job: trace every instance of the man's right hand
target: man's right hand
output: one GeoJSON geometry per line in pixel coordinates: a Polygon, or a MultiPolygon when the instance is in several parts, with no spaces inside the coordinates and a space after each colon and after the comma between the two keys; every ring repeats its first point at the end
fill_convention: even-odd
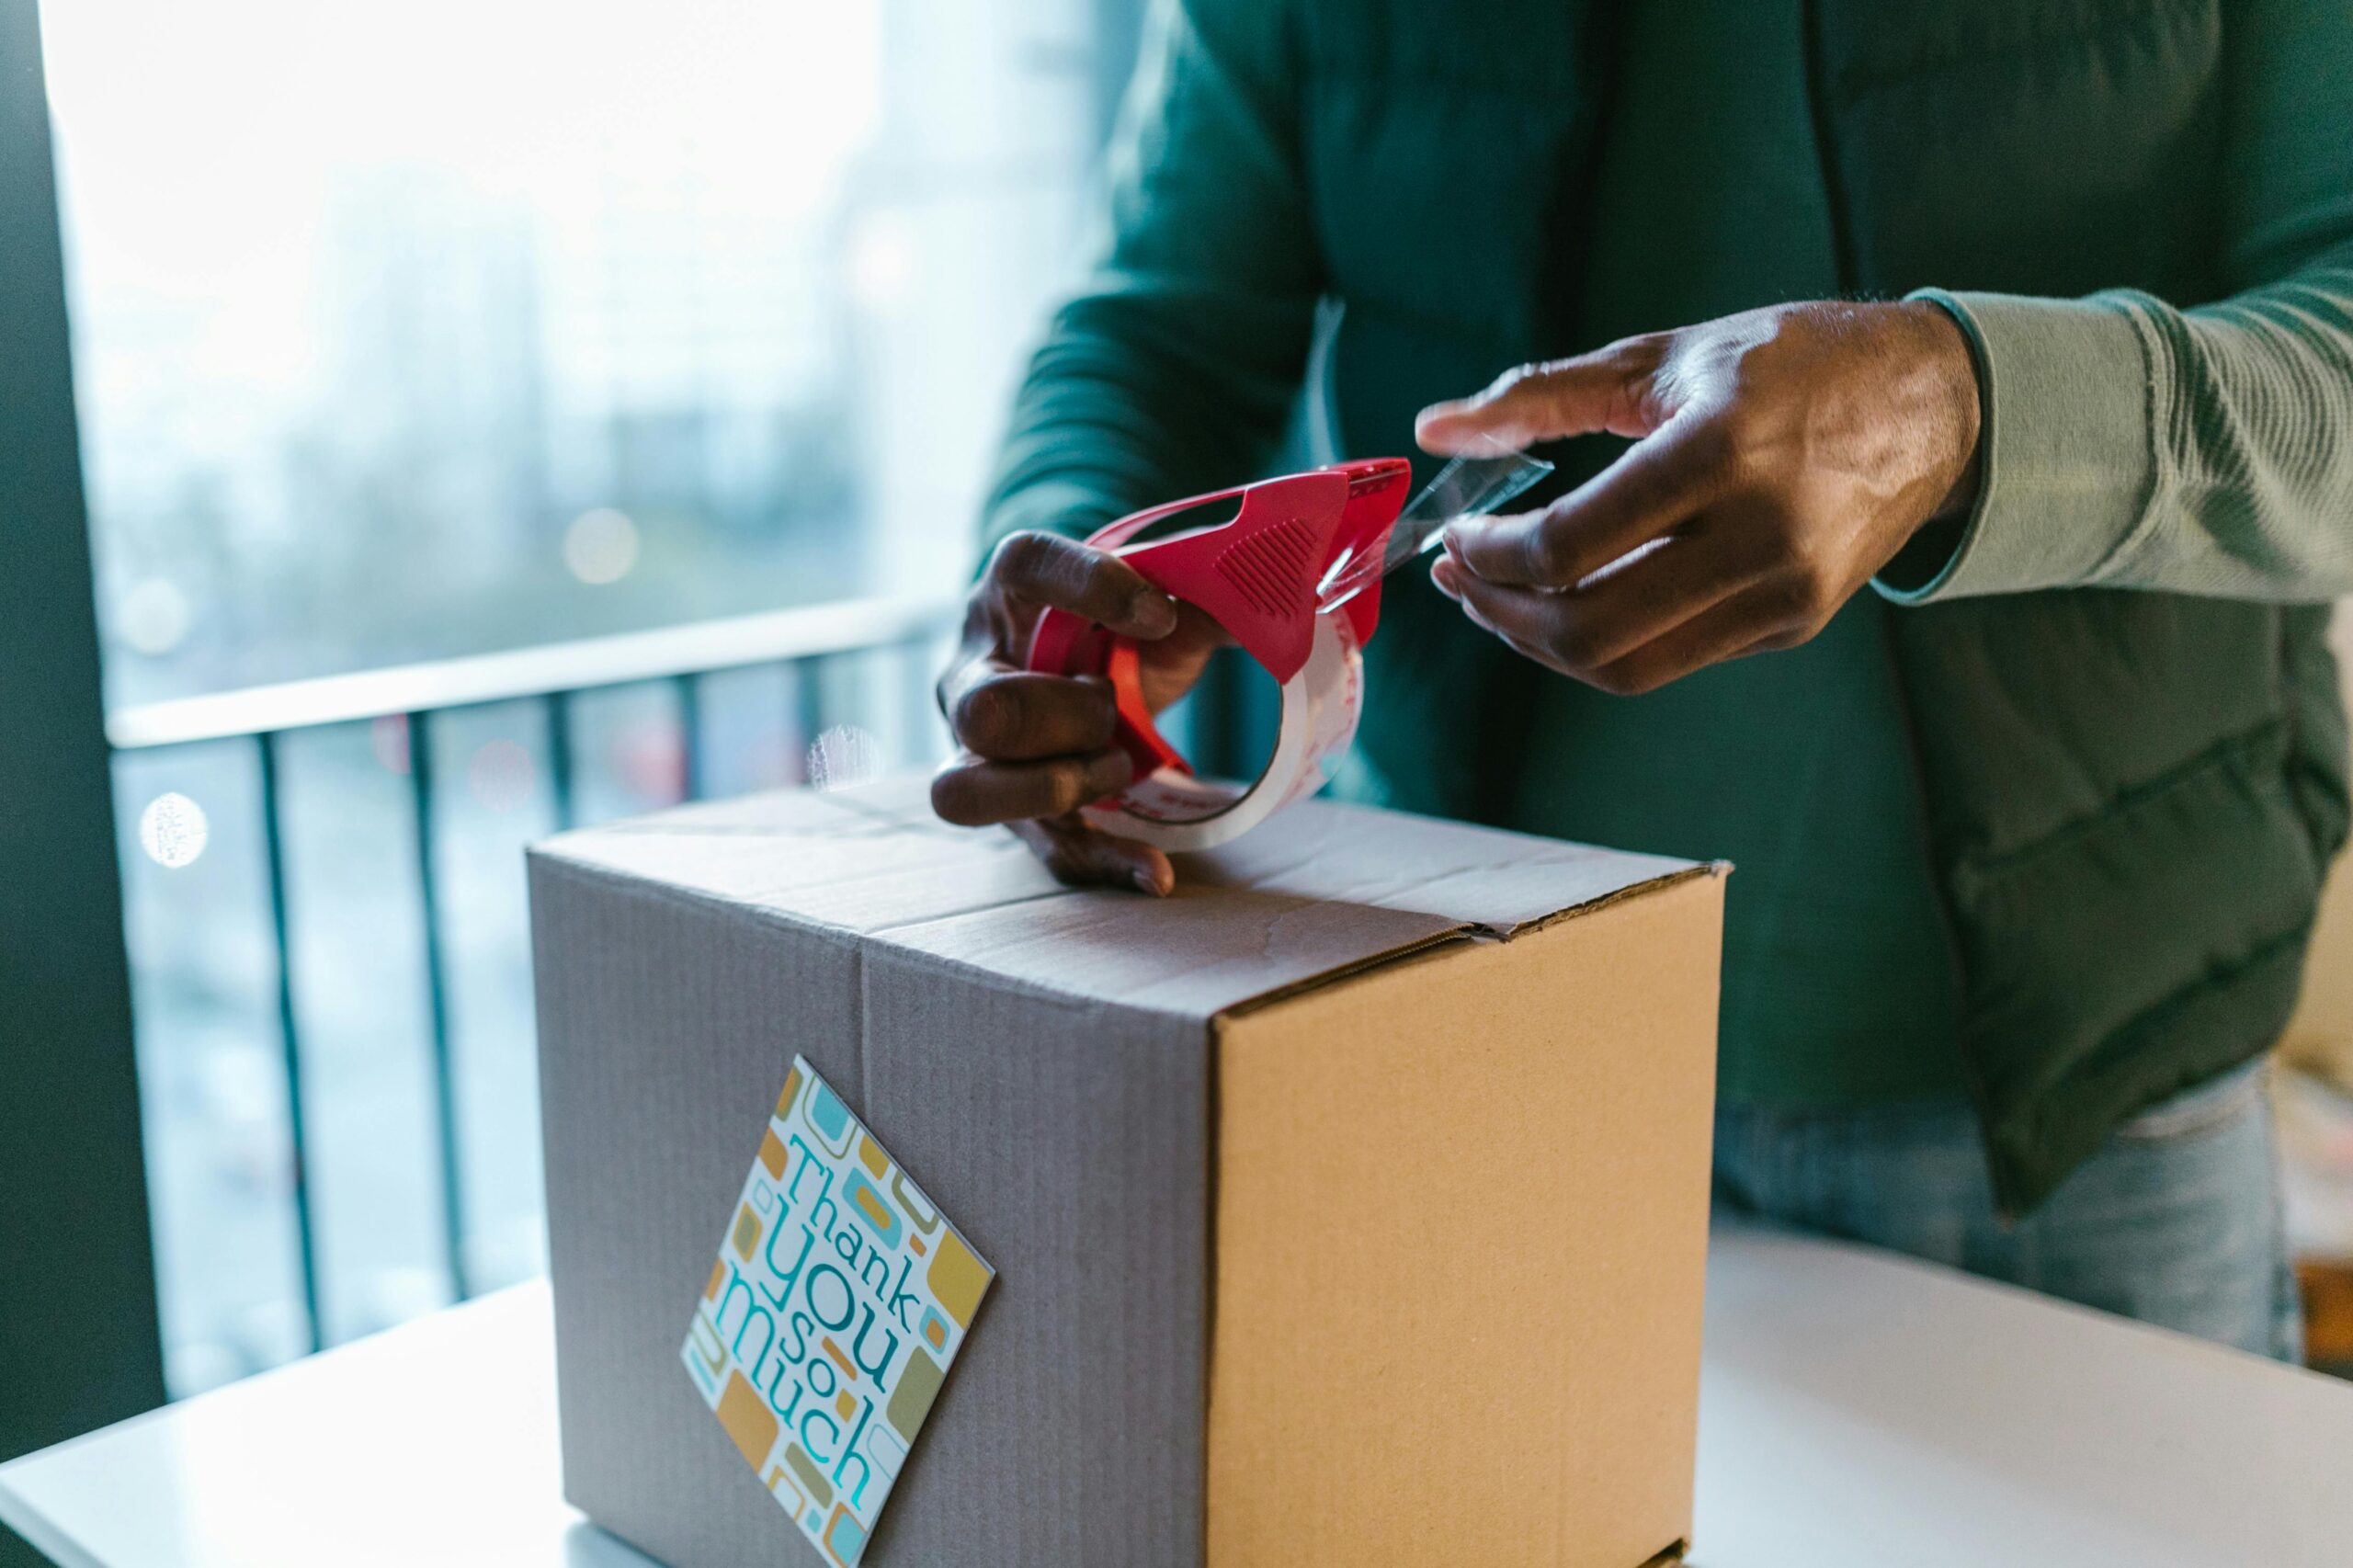
{"type": "Polygon", "coordinates": [[[1156,713],[1195,683],[1212,651],[1229,639],[1210,617],[1160,591],[1114,554],[1056,535],[1021,531],[1000,543],[970,599],[963,645],[938,685],[939,701],[961,750],[934,778],[933,808],[943,820],[964,825],[1008,824],[1064,882],[1131,886],[1158,896],[1174,888],[1174,870],[1165,854],[1151,846],[1111,837],[1086,825],[1077,808],[1131,784],[1133,765],[1114,741],[1116,716],[1112,689],[1102,676],[1073,678],[1027,671],[1021,666],[1038,615],[1046,608],[1070,611],[1142,643],[1142,678],[1146,702],[1156,713]]]}

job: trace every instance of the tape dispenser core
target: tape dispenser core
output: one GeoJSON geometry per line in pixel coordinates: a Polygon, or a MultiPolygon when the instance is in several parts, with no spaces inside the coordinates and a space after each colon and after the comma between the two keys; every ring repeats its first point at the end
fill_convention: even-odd
{"type": "Polygon", "coordinates": [[[1118,706],[1118,742],[1134,760],[1137,782],[1121,794],[1084,809],[1088,821],[1106,831],[1174,850],[1203,849],[1230,840],[1322,781],[1321,763],[1352,737],[1362,693],[1360,650],[1377,628],[1381,598],[1377,578],[1330,608],[1319,607],[1318,585],[1336,563],[1381,556],[1412,487],[1412,466],[1404,459],[1377,459],[1337,465],[1167,504],[1123,517],[1090,537],[1088,543],[1114,551],[1156,587],[1207,612],[1283,687],[1283,711],[1274,756],[1258,780],[1241,790],[1201,779],[1159,731],[1143,697],[1139,644],[1065,611],[1046,610],[1033,631],[1027,665],[1046,674],[1107,676],[1118,706]],[[1148,539],[1142,537],[1195,509],[1221,509],[1235,505],[1232,518],[1148,539]]]}

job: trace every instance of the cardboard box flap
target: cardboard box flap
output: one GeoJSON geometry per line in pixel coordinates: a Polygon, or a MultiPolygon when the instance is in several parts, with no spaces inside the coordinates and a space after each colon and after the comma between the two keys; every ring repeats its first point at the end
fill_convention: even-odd
{"type": "Polygon", "coordinates": [[[1506,938],[1529,925],[1695,870],[1692,862],[1546,841],[1461,824],[1310,801],[1289,811],[1284,832],[1254,835],[1216,852],[1183,858],[1177,895],[1152,902],[1124,892],[1062,888],[1009,835],[949,828],[932,817],[923,779],[901,778],[827,793],[785,792],[682,808],[625,824],[563,835],[537,851],[676,893],[746,907],[767,918],[838,928],[1027,989],[1201,1018],[1470,931],[1506,938]]]}
{"type": "MultiPolygon", "coordinates": [[[[681,807],[622,824],[560,835],[535,846],[536,853],[802,924],[829,926],[857,934],[1065,892],[1010,835],[956,830],[932,818],[919,793],[909,812],[865,807],[847,790],[826,794],[792,790],[681,807]]],[[[903,803],[886,797],[881,808],[903,803]]]]}
{"type": "Polygon", "coordinates": [[[1699,868],[1693,861],[1546,840],[1440,819],[1406,816],[1318,801],[1300,810],[1282,834],[1255,834],[1211,854],[1187,858],[1186,873],[1199,884],[1249,887],[1330,903],[1427,912],[1503,937],[1563,912],[1587,907],[1638,886],[1679,876],[1699,868]]]}
{"type": "Polygon", "coordinates": [[[990,979],[1071,996],[1205,1019],[1239,1004],[1351,970],[1462,933],[1464,923],[1437,913],[1323,901],[1265,889],[1190,884],[1181,875],[1177,892],[1167,899],[1150,900],[1121,891],[1091,891],[970,913],[890,931],[890,944],[985,973],[990,979]]]}

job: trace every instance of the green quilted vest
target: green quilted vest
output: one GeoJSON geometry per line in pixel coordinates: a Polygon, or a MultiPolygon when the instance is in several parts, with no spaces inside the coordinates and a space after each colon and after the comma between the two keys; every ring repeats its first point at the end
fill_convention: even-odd
{"type": "MultiPolygon", "coordinates": [[[[2003,1209],[2028,1211],[2133,1113],[2268,1049],[2292,1008],[2323,874],[2347,831],[2345,727],[2323,611],[2104,589],[1949,602],[1890,615],[1892,652],[1910,712],[1936,865],[1958,959],[1962,1046],[2003,1209]]],[[[2225,0],[1819,0],[1808,10],[1810,85],[1848,289],[1885,296],[1928,285],[2057,296],[2132,286],[2187,306],[2259,280],[2221,276],[2214,215],[2231,17],[2225,0]]],[[[1301,155],[1333,292],[1346,308],[1320,364],[1324,405],[1340,452],[1407,450],[1415,409],[1483,382],[1501,367],[1572,349],[1558,314],[1579,250],[1580,171],[1608,115],[1608,10],[1549,0],[1438,6],[1394,0],[1303,5],[1294,38],[1301,155]]],[[[1513,760],[1528,665],[1463,630],[1453,608],[1405,574],[1370,652],[1376,703],[1343,788],[1407,808],[1491,819],[1513,760]]]]}

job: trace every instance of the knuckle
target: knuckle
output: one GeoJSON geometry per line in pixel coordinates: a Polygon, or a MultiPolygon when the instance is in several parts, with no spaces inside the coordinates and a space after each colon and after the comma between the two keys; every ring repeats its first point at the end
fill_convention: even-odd
{"type": "Polygon", "coordinates": [[[1033,529],[1022,529],[1004,537],[992,555],[989,575],[994,580],[1016,587],[1032,585],[1047,579],[1063,541],[1055,536],[1033,529]]]}
{"type": "Polygon", "coordinates": [[[1814,568],[1803,573],[1800,590],[1799,620],[1817,631],[1838,608],[1840,596],[1836,583],[1824,570],[1814,568]]]}
{"type": "Polygon", "coordinates": [[[984,754],[1017,744],[1024,727],[1028,706],[1018,687],[1001,679],[981,682],[970,687],[957,703],[954,726],[959,738],[969,747],[984,754]]]}
{"type": "Polygon", "coordinates": [[[1124,585],[1131,570],[1108,552],[1092,547],[1079,546],[1066,550],[1063,560],[1063,580],[1074,598],[1086,602],[1104,613],[1111,613],[1124,596],[1124,585]]]}
{"type": "Polygon", "coordinates": [[[1482,401],[1490,402],[1501,400],[1524,392],[1542,379],[1547,372],[1545,366],[1530,362],[1513,367],[1498,375],[1482,395],[1482,401]]]}
{"type": "Polygon", "coordinates": [[[1054,765],[1047,774],[1050,803],[1043,814],[1060,816],[1077,811],[1088,800],[1083,774],[1077,767],[1069,765],[1054,765]]]}
{"type": "Polygon", "coordinates": [[[1543,512],[1521,535],[1524,570],[1531,581],[1564,586],[1570,584],[1577,569],[1577,553],[1572,531],[1565,524],[1565,513],[1558,504],[1543,512]]]}
{"type": "Polygon", "coordinates": [[[1777,634],[1794,634],[1790,645],[1809,640],[1825,626],[1838,607],[1838,596],[1829,579],[1821,573],[1803,567],[1781,574],[1767,585],[1762,594],[1767,619],[1775,626],[1777,634]]]}
{"type": "Polygon", "coordinates": [[[1116,613],[1125,593],[1128,569],[1108,552],[1055,534],[1038,530],[1025,530],[1007,536],[993,559],[992,574],[1002,585],[1035,602],[1079,613],[1099,620],[1116,613]]]}
{"type": "Polygon", "coordinates": [[[1816,618],[1802,618],[1757,640],[1754,646],[1760,651],[1781,652],[1802,646],[1819,635],[1827,624],[1827,617],[1816,618]]]}
{"type": "Polygon", "coordinates": [[[1815,607],[1816,594],[1815,581],[1811,572],[1792,570],[1779,574],[1768,581],[1760,591],[1763,606],[1771,619],[1782,625],[1801,623],[1811,616],[1815,607]]]}
{"type": "Polygon", "coordinates": [[[1036,549],[1036,533],[1027,530],[1009,533],[1000,540],[992,552],[987,574],[993,578],[1014,578],[1019,575],[1036,549]]]}
{"type": "Polygon", "coordinates": [[[1501,373],[1476,400],[1482,406],[1502,406],[1510,410],[1533,411],[1549,403],[1556,393],[1555,381],[1572,362],[1556,360],[1525,362],[1501,373]]]}
{"type": "Polygon", "coordinates": [[[1680,329],[1670,329],[1634,335],[1614,340],[1600,351],[1600,357],[1634,371],[1648,371],[1655,369],[1687,339],[1687,331],[1680,329]]]}
{"type": "Polygon", "coordinates": [[[1597,666],[1609,641],[1607,629],[1593,619],[1581,618],[1556,628],[1549,640],[1554,655],[1567,667],[1581,669],[1597,666]]]}
{"type": "Polygon", "coordinates": [[[1843,600],[1834,592],[1824,595],[1817,599],[1813,613],[1804,619],[1805,637],[1810,639],[1824,631],[1843,607],[1843,600]]]}
{"type": "Polygon", "coordinates": [[[1624,697],[1638,695],[1646,688],[1639,684],[1633,673],[1622,663],[1587,672],[1580,678],[1608,695],[1624,697]]]}

